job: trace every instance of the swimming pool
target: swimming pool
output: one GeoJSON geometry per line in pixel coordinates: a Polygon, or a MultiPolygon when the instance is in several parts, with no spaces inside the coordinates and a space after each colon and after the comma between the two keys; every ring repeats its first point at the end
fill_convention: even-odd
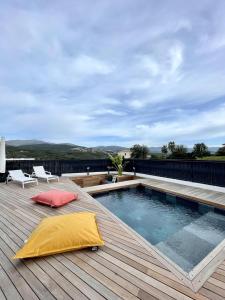
{"type": "Polygon", "coordinates": [[[136,188],[123,189],[94,195],[96,199],[132,228],[163,253],[181,267],[184,271],[189,272],[225,238],[225,212],[217,209],[211,206],[205,205],[185,199],[140,186],[136,188]]]}

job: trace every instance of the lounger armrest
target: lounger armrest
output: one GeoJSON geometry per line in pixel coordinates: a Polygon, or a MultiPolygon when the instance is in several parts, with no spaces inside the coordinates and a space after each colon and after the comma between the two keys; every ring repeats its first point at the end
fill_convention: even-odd
{"type": "Polygon", "coordinates": [[[33,171],[31,175],[31,177],[35,177],[36,175],[34,171],[33,171]]]}
{"type": "Polygon", "coordinates": [[[31,175],[27,173],[24,173],[25,176],[30,177],[31,177],[31,175]]]}
{"type": "Polygon", "coordinates": [[[48,175],[51,175],[51,172],[47,171],[44,172],[48,175]]]}

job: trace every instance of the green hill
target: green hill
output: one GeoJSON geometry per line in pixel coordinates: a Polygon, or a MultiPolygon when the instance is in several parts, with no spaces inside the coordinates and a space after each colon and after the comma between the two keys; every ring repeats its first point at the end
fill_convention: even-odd
{"type": "Polygon", "coordinates": [[[45,143],[41,144],[26,145],[16,146],[6,145],[6,152],[7,158],[31,158],[47,160],[54,159],[100,159],[107,158],[107,154],[102,151],[93,150],[89,148],[79,146],[70,144],[58,144],[45,143]]]}

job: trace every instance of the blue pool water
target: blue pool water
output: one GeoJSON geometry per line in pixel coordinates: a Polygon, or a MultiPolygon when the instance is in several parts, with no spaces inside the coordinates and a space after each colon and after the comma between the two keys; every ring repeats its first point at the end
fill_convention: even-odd
{"type": "Polygon", "coordinates": [[[164,193],[146,188],[142,187],[135,188],[112,191],[102,194],[96,194],[94,197],[117,216],[141,235],[153,245],[187,272],[191,270],[210,252],[225,238],[225,213],[210,206],[204,205],[164,193]]]}

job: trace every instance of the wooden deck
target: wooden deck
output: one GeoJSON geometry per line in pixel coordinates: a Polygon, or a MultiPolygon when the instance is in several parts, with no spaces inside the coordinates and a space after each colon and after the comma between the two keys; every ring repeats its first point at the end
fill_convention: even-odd
{"type": "Polygon", "coordinates": [[[221,264],[200,289],[197,293],[193,292],[149,251],[141,245],[131,232],[123,227],[112,215],[71,181],[65,178],[58,183],[42,183],[38,186],[22,188],[12,183],[6,185],[0,183],[0,299],[81,299],[141,299],[145,300],[158,299],[211,299],[220,300],[225,299],[225,260],[221,264]],[[22,246],[24,241],[44,216],[68,213],[85,210],[96,212],[100,231],[106,244],[97,252],[92,252],[88,250],[83,250],[41,258],[16,261],[11,259],[17,250],[22,246]],[[48,190],[53,188],[57,188],[70,191],[75,191],[79,193],[79,200],[69,204],[63,208],[55,209],[33,203],[29,198],[40,191],[48,190]]]}
{"type": "Polygon", "coordinates": [[[194,201],[200,202],[205,204],[212,205],[218,208],[225,209],[225,193],[221,192],[218,192],[211,190],[203,188],[188,186],[189,185],[175,183],[167,182],[160,180],[146,179],[148,180],[143,180],[143,185],[151,186],[155,189],[161,190],[172,194],[179,195],[183,197],[186,197],[194,201]]]}

